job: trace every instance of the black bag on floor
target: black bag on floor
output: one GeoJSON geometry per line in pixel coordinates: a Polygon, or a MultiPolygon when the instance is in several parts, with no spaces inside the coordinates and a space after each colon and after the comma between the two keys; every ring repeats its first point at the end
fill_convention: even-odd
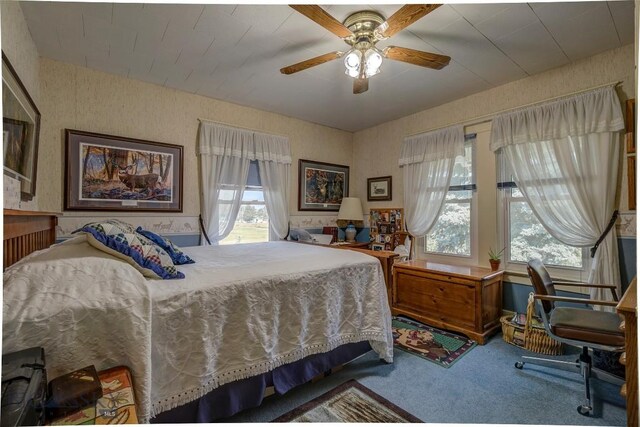
{"type": "Polygon", "coordinates": [[[46,401],[47,382],[45,364],[44,349],[40,347],[36,347],[2,355],[2,384],[1,407],[1,423],[2,427],[29,425],[44,425],[44,408],[46,401]]]}

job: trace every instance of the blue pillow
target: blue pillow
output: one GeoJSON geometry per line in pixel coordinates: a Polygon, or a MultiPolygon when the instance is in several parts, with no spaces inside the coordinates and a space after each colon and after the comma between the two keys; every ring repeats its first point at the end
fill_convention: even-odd
{"type": "Polygon", "coordinates": [[[74,231],[75,234],[81,232],[87,235],[88,242],[94,247],[128,262],[146,277],[166,279],[181,279],[185,277],[183,273],[179,272],[176,268],[170,257],[166,252],[144,236],[137,233],[132,225],[116,220],[105,220],[84,225],[81,229],[74,231]]]}
{"type": "Polygon", "coordinates": [[[136,232],[144,236],[162,248],[171,258],[174,264],[178,265],[189,264],[195,263],[196,262],[183,252],[179,247],[174,244],[169,240],[159,235],[147,230],[145,230],[141,227],[136,228],[136,232]]]}

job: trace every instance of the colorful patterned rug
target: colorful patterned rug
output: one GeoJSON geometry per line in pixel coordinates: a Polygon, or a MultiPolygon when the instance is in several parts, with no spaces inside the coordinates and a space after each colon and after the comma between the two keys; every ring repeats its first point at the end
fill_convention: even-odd
{"type": "Polygon", "coordinates": [[[394,346],[397,348],[435,363],[445,368],[449,367],[476,345],[476,342],[461,336],[423,324],[406,318],[393,316],[392,319],[392,325],[394,340],[394,346]]]}
{"type": "Polygon", "coordinates": [[[272,422],[294,422],[355,423],[423,423],[420,420],[354,380],[349,380],[341,385],[277,418],[272,422]]]}

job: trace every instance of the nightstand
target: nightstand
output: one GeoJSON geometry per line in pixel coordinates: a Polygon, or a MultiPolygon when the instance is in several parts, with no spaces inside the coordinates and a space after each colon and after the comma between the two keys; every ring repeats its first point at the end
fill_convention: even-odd
{"type": "Polygon", "coordinates": [[[368,249],[370,243],[368,242],[354,242],[352,243],[344,241],[333,243],[329,245],[326,246],[345,248],[353,248],[368,249]]]}
{"type": "Polygon", "coordinates": [[[391,308],[391,288],[393,281],[392,273],[395,262],[399,256],[397,253],[390,251],[375,251],[368,249],[369,243],[367,242],[353,242],[355,243],[342,242],[331,244],[321,244],[309,242],[290,241],[290,242],[313,245],[341,249],[351,250],[367,254],[378,259],[381,264],[385,281],[385,283],[389,300],[389,305],[391,308]]]}

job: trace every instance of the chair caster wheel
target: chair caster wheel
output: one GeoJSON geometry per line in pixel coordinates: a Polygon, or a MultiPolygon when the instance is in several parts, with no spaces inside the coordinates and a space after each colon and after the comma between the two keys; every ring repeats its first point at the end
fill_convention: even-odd
{"type": "Polygon", "coordinates": [[[515,362],[515,368],[519,369],[523,369],[524,363],[525,362],[517,361],[519,362],[515,362]]]}
{"type": "Polygon", "coordinates": [[[577,407],[577,409],[578,413],[584,416],[589,416],[590,413],[592,409],[590,406],[585,405],[581,405],[577,407]]]}

